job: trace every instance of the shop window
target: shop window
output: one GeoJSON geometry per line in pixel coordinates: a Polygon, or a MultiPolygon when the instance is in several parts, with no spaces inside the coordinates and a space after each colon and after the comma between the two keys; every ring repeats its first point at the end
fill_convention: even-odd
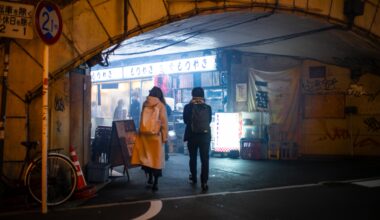
{"type": "Polygon", "coordinates": [[[151,80],[144,80],[146,81],[142,81],[141,91],[142,93],[142,100],[140,101],[145,101],[145,96],[146,98],[149,94],[149,90],[153,87],[153,81],[151,80]]]}
{"type": "Polygon", "coordinates": [[[119,88],[119,84],[117,83],[110,83],[106,84],[102,84],[101,88],[104,89],[118,89],[119,88]]]}
{"type": "Polygon", "coordinates": [[[193,74],[182,74],[184,75],[179,75],[179,88],[192,88],[193,86],[193,74]]]}
{"type": "Polygon", "coordinates": [[[154,86],[160,87],[165,96],[167,96],[170,91],[169,90],[170,83],[169,78],[170,77],[166,74],[162,74],[160,75],[154,76],[154,86]]]}
{"type": "Polygon", "coordinates": [[[172,81],[172,87],[173,89],[177,89],[178,87],[178,76],[173,76],[171,77],[172,81]]]}
{"type": "Polygon", "coordinates": [[[206,102],[211,106],[214,113],[217,112],[222,112],[224,111],[223,107],[223,103],[224,95],[223,89],[205,89],[205,94],[206,102]]]}
{"type": "Polygon", "coordinates": [[[207,87],[214,86],[213,79],[213,72],[206,72],[201,74],[201,86],[203,87],[207,87]]]}
{"type": "Polygon", "coordinates": [[[204,86],[200,83],[202,83],[201,78],[201,76],[204,74],[199,73],[195,73],[193,74],[194,80],[194,87],[199,87],[204,86]]]}
{"type": "Polygon", "coordinates": [[[191,93],[191,89],[185,89],[187,90],[182,90],[182,103],[188,103],[190,102],[192,98],[191,93]]]}
{"type": "Polygon", "coordinates": [[[212,72],[212,85],[215,86],[219,86],[221,85],[220,80],[221,75],[218,71],[216,72],[212,72]]]}

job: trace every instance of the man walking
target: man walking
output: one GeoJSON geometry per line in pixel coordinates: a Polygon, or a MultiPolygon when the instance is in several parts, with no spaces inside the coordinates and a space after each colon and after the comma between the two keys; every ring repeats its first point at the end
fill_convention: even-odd
{"type": "Polygon", "coordinates": [[[193,184],[197,184],[197,158],[198,148],[200,153],[201,165],[201,175],[200,177],[202,190],[207,192],[208,188],[208,184],[207,184],[209,173],[209,154],[211,138],[211,133],[210,124],[212,120],[212,110],[210,106],[205,103],[204,92],[203,88],[199,87],[195,87],[192,91],[192,99],[189,103],[185,105],[183,113],[183,120],[186,125],[184,137],[184,141],[187,141],[187,145],[189,152],[190,157],[189,164],[190,171],[191,175],[189,177],[193,184]]]}

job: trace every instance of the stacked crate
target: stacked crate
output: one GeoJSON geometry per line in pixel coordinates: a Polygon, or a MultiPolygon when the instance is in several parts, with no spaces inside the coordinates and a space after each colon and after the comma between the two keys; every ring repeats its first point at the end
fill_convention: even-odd
{"type": "Polygon", "coordinates": [[[240,155],[241,159],[254,160],[267,159],[267,153],[266,155],[267,149],[266,144],[264,140],[262,139],[242,138],[240,141],[240,155]]]}
{"type": "Polygon", "coordinates": [[[272,159],[279,160],[280,158],[280,154],[281,142],[277,141],[270,141],[268,144],[268,159],[272,159]]]}
{"type": "Polygon", "coordinates": [[[298,158],[298,149],[296,143],[292,142],[281,142],[280,151],[280,158],[283,160],[294,160],[298,158]]]}
{"type": "Polygon", "coordinates": [[[281,140],[282,142],[283,136],[283,135],[280,129],[280,125],[278,124],[271,124],[268,128],[269,141],[268,146],[268,159],[272,159],[279,160],[280,158],[281,140]]]}
{"type": "Polygon", "coordinates": [[[288,141],[287,137],[287,133],[285,131],[281,130],[281,125],[279,124],[271,124],[269,127],[269,132],[268,157],[269,159],[284,160],[294,160],[298,158],[298,149],[296,143],[291,141],[288,141]]]}

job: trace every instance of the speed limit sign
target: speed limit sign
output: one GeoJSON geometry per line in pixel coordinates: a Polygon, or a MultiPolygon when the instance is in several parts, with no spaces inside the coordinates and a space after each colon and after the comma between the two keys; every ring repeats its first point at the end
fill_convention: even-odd
{"type": "Polygon", "coordinates": [[[57,42],[62,32],[62,28],[63,24],[62,21],[62,17],[58,7],[54,3],[47,1],[41,1],[37,6],[35,13],[35,23],[38,35],[46,44],[51,45],[57,42]]]}

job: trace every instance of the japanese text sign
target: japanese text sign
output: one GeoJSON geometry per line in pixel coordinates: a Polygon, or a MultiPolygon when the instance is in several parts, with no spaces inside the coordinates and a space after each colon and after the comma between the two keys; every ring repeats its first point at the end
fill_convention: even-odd
{"type": "Polygon", "coordinates": [[[4,2],[0,1],[0,37],[16,38],[25,39],[33,39],[33,21],[32,23],[33,16],[34,6],[32,5],[4,2]]]}

